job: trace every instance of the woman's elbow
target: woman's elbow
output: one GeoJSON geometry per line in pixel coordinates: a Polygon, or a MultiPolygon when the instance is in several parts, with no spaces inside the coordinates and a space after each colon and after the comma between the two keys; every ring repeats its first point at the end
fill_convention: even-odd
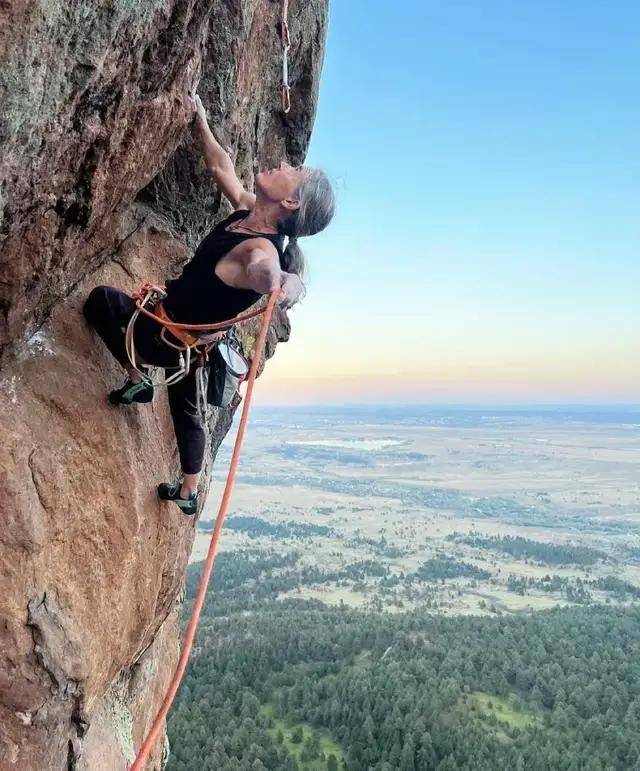
{"type": "Polygon", "coordinates": [[[280,273],[268,268],[265,266],[250,266],[247,270],[247,276],[251,289],[261,294],[268,294],[275,290],[280,288],[281,284],[280,273]]]}
{"type": "Polygon", "coordinates": [[[281,288],[280,276],[271,275],[264,279],[263,286],[264,287],[260,290],[262,294],[269,294],[281,288]]]}

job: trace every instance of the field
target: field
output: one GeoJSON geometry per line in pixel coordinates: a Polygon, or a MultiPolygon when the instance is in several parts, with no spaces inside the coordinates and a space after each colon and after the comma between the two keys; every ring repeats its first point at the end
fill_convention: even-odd
{"type": "Polygon", "coordinates": [[[520,729],[536,725],[541,719],[529,710],[514,706],[508,699],[480,692],[474,692],[467,700],[472,711],[476,711],[484,718],[494,718],[499,723],[520,729]]]}
{"type": "MultiPolygon", "coordinates": [[[[397,612],[425,606],[443,615],[526,613],[555,606],[593,602],[627,604],[638,600],[633,588],[640,587],[640,413],[629,410],[530,410],[510,411],[397,409],[337,410],[257,410],[247,437],[222,550],[263,549],[296,555],[301,581],[282,591],[280,597],[316,598],[324,603],[397,612]],[[445,560],[447,575],[426,575],[422,566],[440,565],[445,560]],[[515,538],[532,557],[507,552],[515,538]],[[543,545],[558,547],[547,556],[543,545]]],[[[209,541],[202,524],[214,517],[230,452],[225,444],[216,461],[214,482],[196,539],[192,560],[203,559],[209,541]]]]}
{"type": "Polygon", "coordinates": [[[272,704],[262,705],[261,712],[272,724],[268,731],[274,741],[278,744],[282,743],[286,748],[289,754],[294,756],[303,771],[324,771],[327,767],[326,759],[332,755],[336,760],[336,769],[342,765],[342,749],[324,732],[319,732],[304,723],[290,725],[275,716],[272,704]],[[309,745],[315,739],[320,755],[318,760],[305,760],[304,753],[305,745],[309,745]]]}

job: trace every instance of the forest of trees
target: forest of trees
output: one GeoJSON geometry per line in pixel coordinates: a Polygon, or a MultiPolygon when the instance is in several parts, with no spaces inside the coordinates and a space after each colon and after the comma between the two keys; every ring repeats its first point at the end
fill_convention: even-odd
{"type": "Polygon", "coordinates": [[[592,595],[589,588],[605,592],[617,600],[623,602],[640,598],[640,588],[615,576],[606,576],[590,580],[584,580],[579,577],[572,578],[556,575],[546,575],[540,578],[511,575],[508,576],[507,585],[508,589],[524,596],[530,588],[550,592],[560,592],[568,601],[576,603],[586,603],[592,601],[592,595]]]}
{"type": "MultiPolygon", "coordinates": [[[[336,534],[332,527],[321,525],[310,523],[299,523],[294,521],[273,523],[260,517],[241,515],[237,515],[228,518],[225,523],[225,529],[233,530],[246,533],[249,537],[254,538],[265,536],[272,537],[276,539],[292,538],[304,538],[314,536],[330,536],[336,534]]],[[[199,529],[205,531],[212,531],[215,525],[215,520],[201,520],[198,524],[199,529]]]]}
{"type": "Polygon", "coordinates": [[[508,590],[525,596],[531,588],[546,592],[559,592],[570,602],[581,604],[592,602],[592,596],[588,588],[593,582],[583,581],[580,577],[572,578],[548,574],[540,578],[529,576],[517,576],[512,574],[508,576],[507,585],[508,590]]]}
{"type": "MultiPolygon", "coordinates": [[[[597,605],[557,609],[532,615],[492,617],[443,617],[420,610],[397,615],[326,607],[318,601],[275,600],[274,586],[296,565],[297,557],[247,551],[221,555],[198,635],[197,648],[168,725],[171,750],[168,771],[296,769],[363,771],[500,771],[550,771],[607,771],[640,768],[640,609],[597,605]]],[[[187,612],[201,566],[189,570],[186,607],[187,612]]]]}
{"type": "Polygon", "coordinates": [[[631,597],[636,599],[640,598],[640,588],[628,582],[613,576],[604,576],[589,582],[591,586],[597,589],[608,592],[623,601],[627,600],[631,597]]]}
{"type": "Polygon", "coordinates": [[[439,555],[424,561],[412,576],[418,579],[427,581],[452,579],[460,577],[470,578],[480,580],[485,580],[491,577],[491,573],[472,564],[457,560],[449,555],[439,555]]]}
{"type": "Polygon", "coordinates": [[[608,554],[594,548],[580,545],[546,543],[517,536],[485,536],[478,534],[472,534],[465,536],[453,533],[448,539],[474,547],[497,551],[508,554],[518,559],[531,559],[551,565],[560,565],[571,564],[583,566],[593,565],[599,560],[608,560],[608,554]]]}

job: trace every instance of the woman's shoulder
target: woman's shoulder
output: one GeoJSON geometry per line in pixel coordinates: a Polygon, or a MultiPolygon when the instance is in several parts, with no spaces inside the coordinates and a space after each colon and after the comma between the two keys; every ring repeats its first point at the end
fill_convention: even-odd
{"type": "Polygon", "coordinates": [[[231,213],[217,224],[216,229],[223,229],[234,222],[238,221],[244,218],[250,214],[250,210],[246,209],[237,209],[231,213]]]}

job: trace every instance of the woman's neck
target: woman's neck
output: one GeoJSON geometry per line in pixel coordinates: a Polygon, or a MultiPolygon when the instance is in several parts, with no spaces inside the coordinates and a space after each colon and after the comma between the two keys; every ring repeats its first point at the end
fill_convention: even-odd
{"type": "Polygon", "coordinates": [[[278,229],[277,225],[279,213],[279,206],[276,208],[257,201],[254,207],[246,218],[240,222],[240,227],[249,229],[253,231],[278,234],[278,229]]]}

